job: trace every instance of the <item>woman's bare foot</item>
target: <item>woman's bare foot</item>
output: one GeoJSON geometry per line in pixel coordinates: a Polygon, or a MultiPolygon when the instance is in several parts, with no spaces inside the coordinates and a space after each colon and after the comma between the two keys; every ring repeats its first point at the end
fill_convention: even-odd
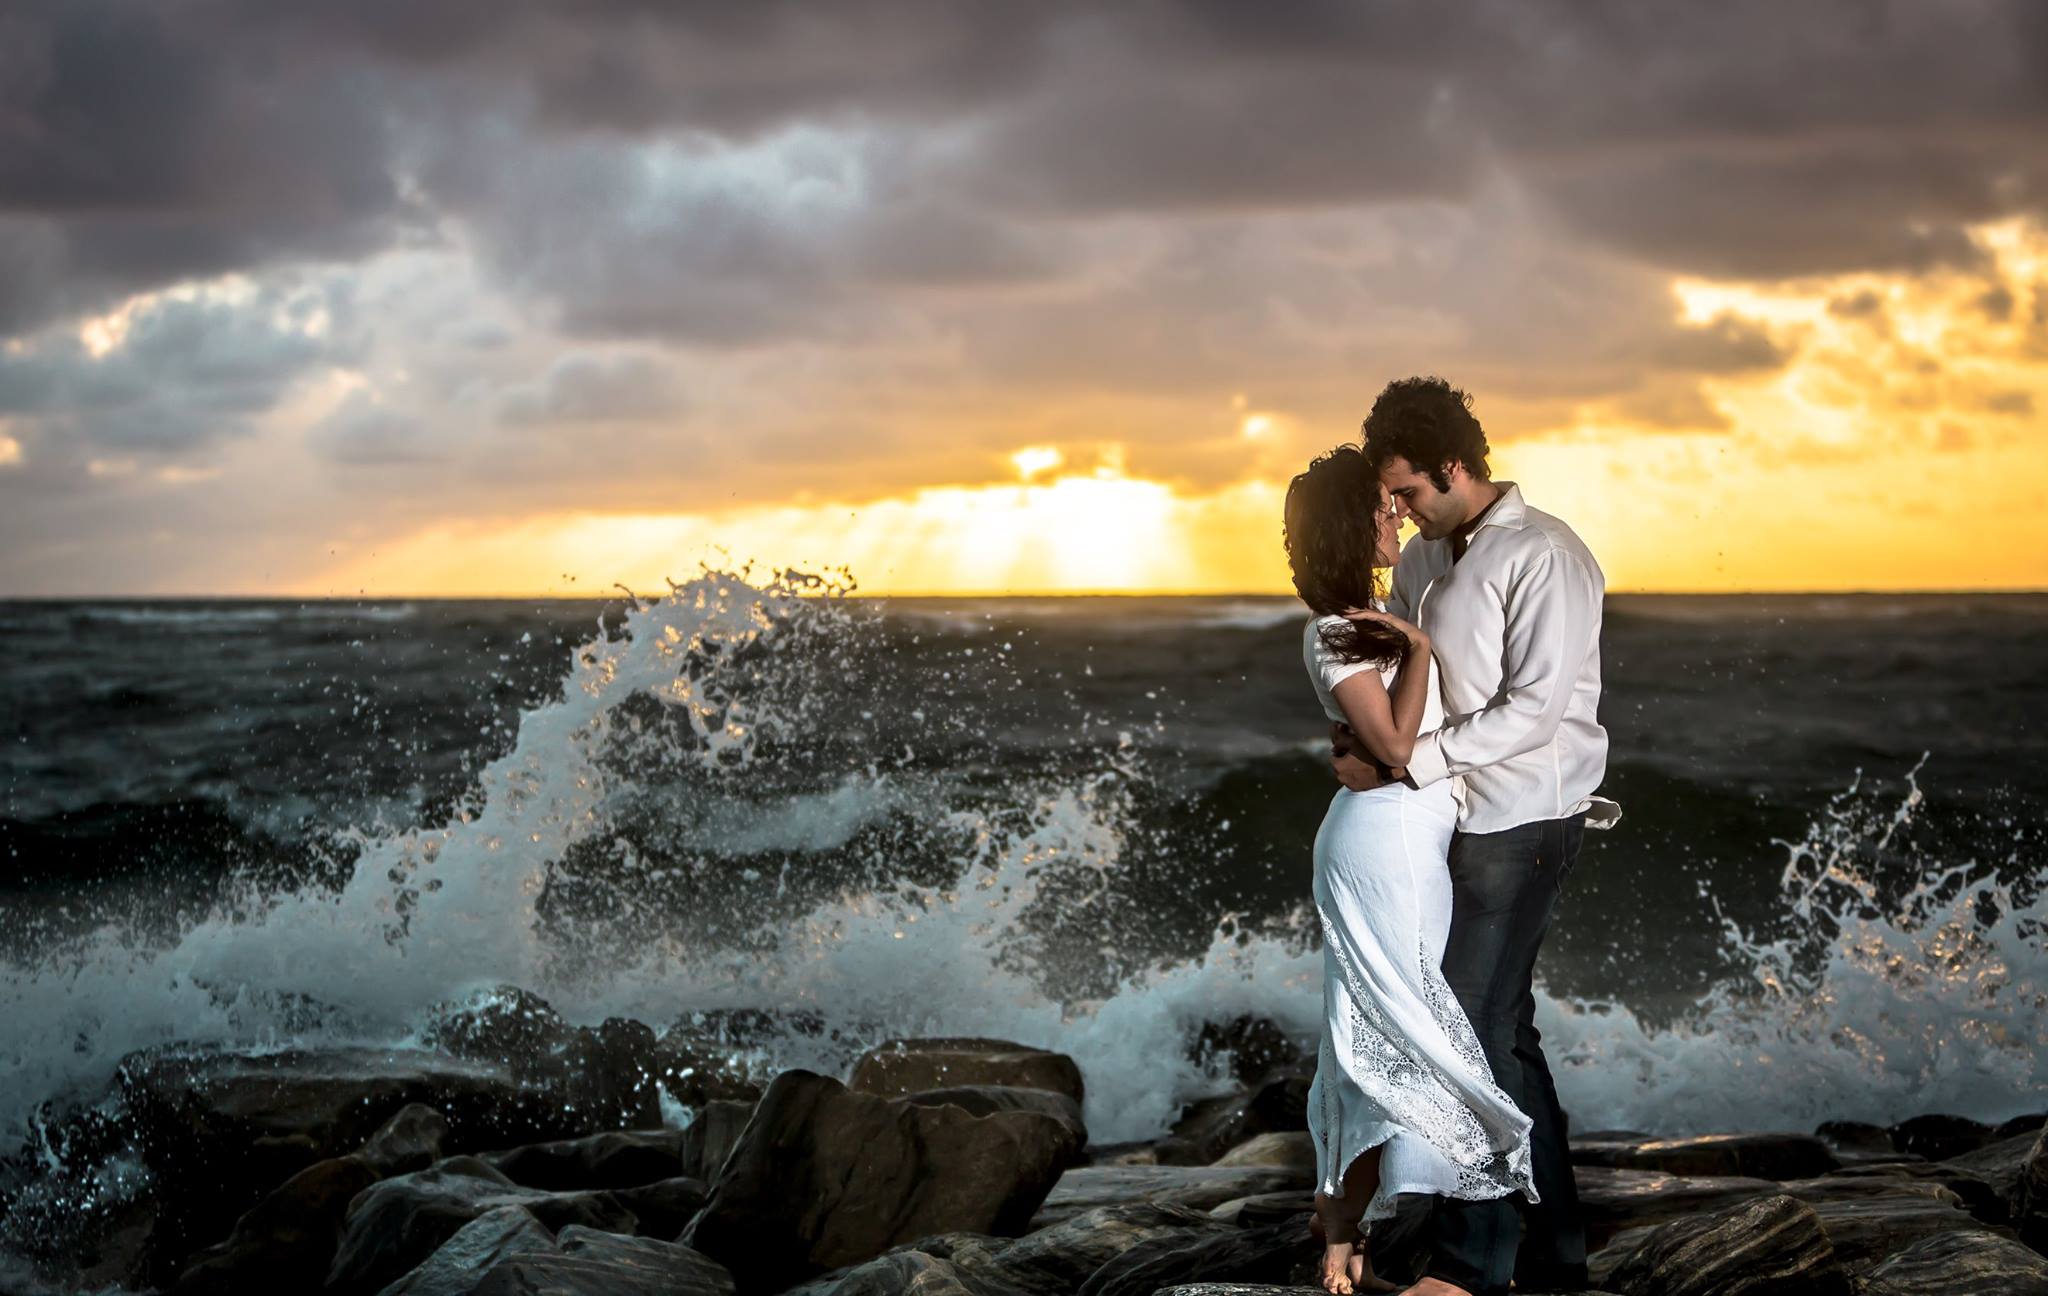
{"type": "Polygon", "coordinates": [[[1473,1296],[1468,1290],[1447,1281],[1431,1277],[1426,1277],[1402,1291],[1401,1296],[1473,1296]]]}
{"type": "Polygon", "coordinates": [[[1380,1279],[1373,1273],[1363,1240],[1358,1237],[1357,1219],[1345,1217],[1335,1206],[1335,1202],[1318,1192],[1310,1226],[1312,1235],[1324,1249],[1318,1277],[1325,1290],[1337,1296],[1351,1296],[1355,1293],[1386,1293],[1398,1291],[1397,1285],[1380,1279]]]}

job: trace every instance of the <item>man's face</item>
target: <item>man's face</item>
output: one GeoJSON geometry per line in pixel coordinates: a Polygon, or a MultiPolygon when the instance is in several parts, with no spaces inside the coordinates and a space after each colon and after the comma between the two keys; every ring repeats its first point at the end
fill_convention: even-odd
{"type": "MultiPolygon", "coordinates": [[[[1451,535],[1463,519],[1463,507],[1452,495],[1439,491],[1426,473],[1419,471],[1406,458],[1397,455],[1389,458],[1381,468],[1380,481],[1391,497],[1398,517],[1413,521],[1423,538],[1436,539],[1451,535]]],[[[1453,486],[1458,469],[1453,468],[1453,486]]]]}

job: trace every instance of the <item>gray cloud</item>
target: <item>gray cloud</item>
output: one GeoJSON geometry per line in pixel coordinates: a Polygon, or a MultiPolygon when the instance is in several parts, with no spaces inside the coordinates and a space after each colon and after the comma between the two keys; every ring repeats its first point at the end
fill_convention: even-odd
{"type": "Polygon", "coordinates": [[[642,420],[679,412],[683,401],[671,366],[659,357],[643,353],[601,354],[574,352],[559,357],[537,382],[515,386],[503,398],[500,415],[503,422],[522,425],[642,420]]]}

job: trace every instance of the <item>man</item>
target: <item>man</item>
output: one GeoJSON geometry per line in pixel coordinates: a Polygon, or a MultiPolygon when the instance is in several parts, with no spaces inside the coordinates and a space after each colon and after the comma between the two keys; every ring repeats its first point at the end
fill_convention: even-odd
{"type": "Polygon", "coordinates": [[[1524,1290],[1582,1290],[1586,1285],[1584,1232],[1568,1155],[1566,1123],[1534,1023],[1533,970],[1539,946],[1586,826],[1609,827],[1620,808],[1593,794],[1604,776],[1607,738],[1596,718],[1604,576],[1587,547],[1563,522],[1525,504],[1515,483],[1490,481],[1485,437],[1465,393],[1434,377],[1391,382],[1365,421],[1365,445],[1398,514],[1418,527],[1395,569],[1387,610],[1427,630],[1434,646],[1443,691],[1444,725],[1418,739],[1406,771],[1381,769],[1353,754],[1346,730],[1334,733],[1333,769],[1344,786],[1363,791],[1394,775],[1419,786],[1460,775],[1459,824],[1449,852],[1454,914],[1442,969],[1482,1044],[1497,1083],[1531,1120],[1532,1166],[1538,1204],[1515,1197],[1475,1201],[1436,1199],[1432,1257],[1411,1296],[1499,1296],[1513,1277],[1524,1290]],[[1529,1227],[1518,1260],[1519,1207],[1529,1227]]]}

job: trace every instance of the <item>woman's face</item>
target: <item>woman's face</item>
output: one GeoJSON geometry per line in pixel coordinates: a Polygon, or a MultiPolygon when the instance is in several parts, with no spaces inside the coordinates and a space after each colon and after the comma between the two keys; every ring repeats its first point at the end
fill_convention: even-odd
{"type": "Polygon", "coordinates": [[[1376,531],[1376,550],[1375,561],[1377,565],[1390,568],[1398,562],[1400,549],[1399,532],[1399,521],[1387,492],[1382,485],[1378,491],[1377,507],[1375,511],[1376,531]]]}

